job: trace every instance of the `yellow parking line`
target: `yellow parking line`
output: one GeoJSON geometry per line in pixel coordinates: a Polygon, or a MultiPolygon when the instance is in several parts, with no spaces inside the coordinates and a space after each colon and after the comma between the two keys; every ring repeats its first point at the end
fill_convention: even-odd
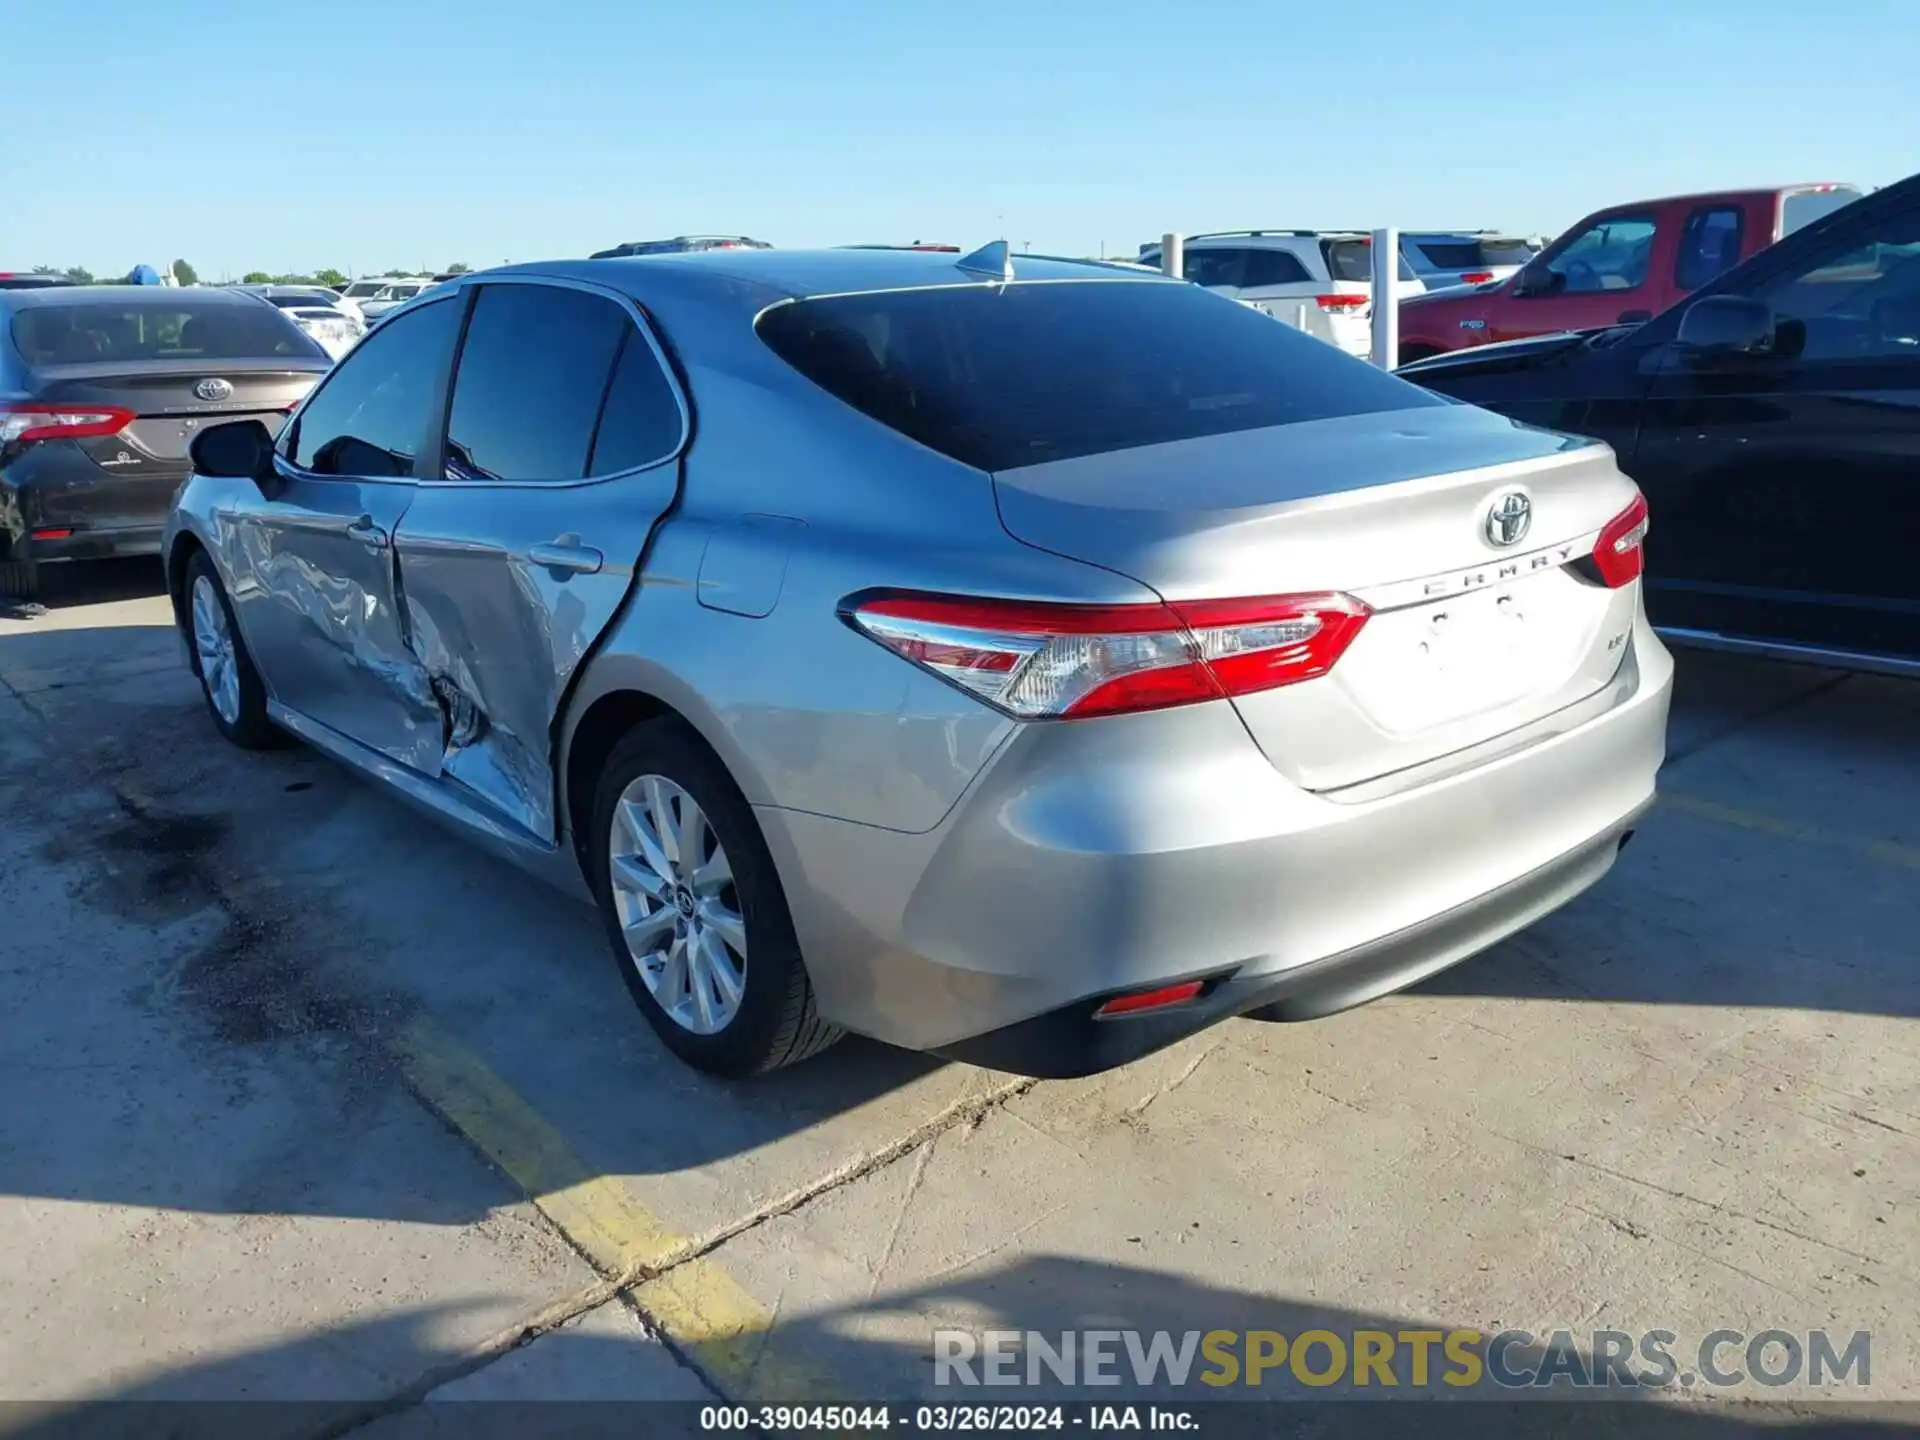
{"type": "Polygon", "coordinates": [[[672,1231],[617,1178],[595,1174],[573,1153],[559,1132],[478,1059],[429,1020],[412,1021],[392,1045],[413,1092],[512,1180],[551,1223],[606,1277],[633,1288],[632,1299],[664,1335],[690,1351],[732,1398],[744,1400],[759,1395],[800,1398],[831,1393],[833,1386],[808,1366],[770,1352],[774,1318],[716,1260],[703,1256],[688,1258],[694,1243],[672,1231]]]}
{"type": "Polygon", "coordinates": [[[1885,864],[1920,871],[1920,849],[1893,842],[1841,835],[1815,827],[1791,822],[1766,814],[1725,805],[1686,794],[1663,792],[1660,797],[1660,806],[1700,818],[1761,834],[1850,851],[1885,864]]]}

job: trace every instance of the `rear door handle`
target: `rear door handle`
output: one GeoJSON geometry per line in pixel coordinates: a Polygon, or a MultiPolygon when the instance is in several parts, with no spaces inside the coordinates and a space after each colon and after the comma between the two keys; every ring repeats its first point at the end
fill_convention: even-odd
{"type": "Polygon", "coordinates": [[[389,540],[388,534],[376,524],[370,515],[362,515],[347,526],[345,532],[350,538],[377,549],[385,548],[389,540]]]}
{"type": "Polygon", "coordinates": [[[601,551],[578,543],[574,537],[562,537],[556,542],[536,544],[529,547],[528,558],[533,564],[552,569],[591,574],[600,572],[605,562],[601,551]]]}

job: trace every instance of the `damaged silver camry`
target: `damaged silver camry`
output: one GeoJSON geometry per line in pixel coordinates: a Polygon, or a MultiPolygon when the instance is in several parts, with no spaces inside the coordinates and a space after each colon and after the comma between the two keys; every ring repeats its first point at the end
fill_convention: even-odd
{"type": "Polygon", "coordinates": [[[1001,244],[973,254],[740,251],[560,262],[472,275],[398,312],[337,365],[275,435],[254,420],[202,431],[164,539],[174,610],[215,726],[243,748],[297,738],[355,767],[498,853],[592,898],[632,997],[667,1044],[693,1066],[736,1076],[815,1053],[844,1029],[1002,1069],[1057,1076],[1114,1066],[1235,1014],[1306,1020],[1403,988],[1498,941],[1599,881],[1654,794],[1673,668],[1640,603],[1645,503],[1605,446],[1530,428],[1432,395],[1204,290],[1134,269],[1010,256],[1001,244]]]}

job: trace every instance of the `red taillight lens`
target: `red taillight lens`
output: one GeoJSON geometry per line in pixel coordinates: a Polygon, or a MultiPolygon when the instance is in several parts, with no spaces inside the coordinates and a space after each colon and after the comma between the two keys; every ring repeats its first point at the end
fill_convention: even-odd
{"type": "Polygon", "coordinates": [[[1140,1012],[1183,1003],[1197,996],[1203,988],[1203,981],[1195,980],[1147,991],[1118,996],[1103,1003],[1094,1013],[1097,1018],[1140,1012]]]}
{"type": "Polygon", "coordinates": [[[1644,570],[1644,543],[1649,527],[1649,511],[1644,495],[1636,494],[1634,500],[1602,529],[1591,557],[1604,584],[1611,588],[1619,588],[1640,577],[1644,570]]]}
{"type": "Polygon", "coordinates": [[[1099,606],[897,594],[854,601],[844,613],[851,624],[884,647],[1020,719],[1077,718],[1143,711],[1268,690],[1325,674],[1349,646],[1371,612],[1358,600],[1337,593],[1157,604],[1099,606]]]}
{"type": "Polygon", "coordinates": [[[1323,311],[1330,313],[1353,313],[1370,304],[1370,296],[1366,294],[1328,294],[1315,297],[1317,303],[1323,311]]]}
{"type": "Polygon", "coordinates": [[[30,402],[0,402],[0,444],[25,443],[54,439],[110,436],[124,429],[135,417],[134,411],[112,406],[69,406],[47,405],[30,402]]]}
{"type": "Polygon", "coordinates": [[[1493,276],[1492,271],[1471,271],[1463,272],[1460,278],[1463,284],[1480,284],[1491,280],[1493,276]]]}

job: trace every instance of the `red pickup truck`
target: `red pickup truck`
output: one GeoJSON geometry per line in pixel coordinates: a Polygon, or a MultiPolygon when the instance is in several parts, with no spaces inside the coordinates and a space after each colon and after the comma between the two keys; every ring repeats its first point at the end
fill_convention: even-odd
{"type": "Polygon", "coordinates": [[[1758,250],[1861,196],[1860,188],[1849,184],[1820,183],[1683,196],[1614,206],[1580,220],[1514,275],[1498,282],[1432,292],[1400,302],[1400,363],[1458,349],[1545,334],[1610,326],[1648,319],[1758,250]]]}

